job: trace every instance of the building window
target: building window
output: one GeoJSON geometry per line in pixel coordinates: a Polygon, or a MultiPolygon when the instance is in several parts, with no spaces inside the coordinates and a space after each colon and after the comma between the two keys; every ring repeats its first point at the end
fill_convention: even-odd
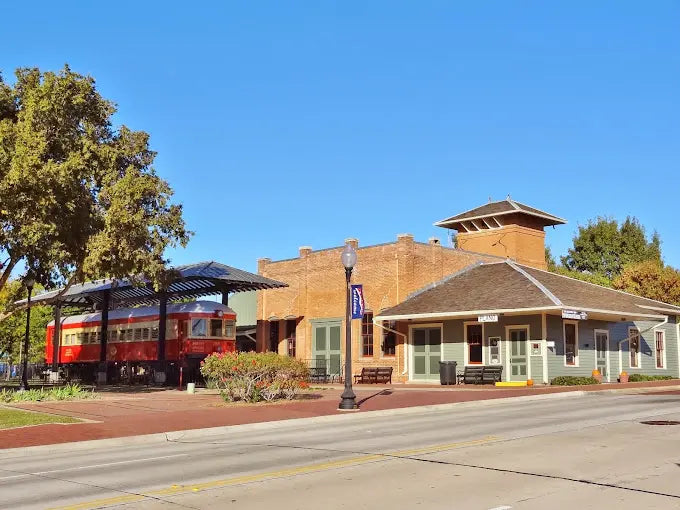
{"type": "Polygon", "coordinates": [[[577,324],[573,322],[568,322],[564,321],[564,343],[565,365],[570,366],[578,366],[578,339],[577,324]]]}
{"type": "Polygon", "coordinates": [[[222,337],[223,323],[222,319],[211,319],[210,322],[210,336],[213,337],[222,337]]]}
{"type": "Polygon", "coordinates": [[[372,312],[365,312],[362,318],[362,356],[373,356],[373,316],[372,312]]]}
{"type": "Polygon", "coordinates": [[[468,364],[483,364],[483,326],[480,324],[468,324],[466,327],[466,337],[468,353],[468,364]]]}
{"type": "Polygon", "coordinates": [[[389,321],[384,323],[383,322],[384,327],[391,329],[389,330],[383,329],[383,339],[382,348],[384,356],[396,356],[396,339],[397,335],[394,331],[396,328],[396,321],[389,321]]]}
{"type": "Polygon", "coordinates": [[[655,336],[656,365],[656,368],[662,369],[665,368],[665,335],[663,331],[656,331],[655,336]]]}
{"type": "Polygon", "coordinates": [[[286,337],[287,355],[290,357],[296,357],[296,322],[295,318],[290,320],[286,320],[286,337]]]}
{"type": "Polygon", "coordinates": [[[634,328],[629,328],[629,340],[630,368],[639,368],[640,362],[639,363],[640,345],[640,334],[638,329],[634,328]]]}
{"type": "Polygon", "coordinates": [[[191,332],[191,337],[206,337],[206,319],[192,319],[191,332]]]}

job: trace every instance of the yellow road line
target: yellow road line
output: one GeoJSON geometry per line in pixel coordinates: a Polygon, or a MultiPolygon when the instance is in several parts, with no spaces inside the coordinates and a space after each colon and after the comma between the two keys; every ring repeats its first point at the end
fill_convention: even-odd
{"type": "Polygon", "coordinates": [[[479,445],[495,441],[500,438],[493,436],[487,436],[480,439],[436,445],[421,448],[374,454],[370,454],[349,458],[260,473],[188,485],[173,485],[167,488],[142,494],[131,494],[88,501],[72,505],[55,508],[51,510],[84,510],[126,503],[142,501],[148,498],[156,498],[198,492],[211,489],[268,480],[277,478],[307,474],[328,470],[354,466],[392,458],[405,458],[411,456],[435,453],[463,447],[479,445]]]}

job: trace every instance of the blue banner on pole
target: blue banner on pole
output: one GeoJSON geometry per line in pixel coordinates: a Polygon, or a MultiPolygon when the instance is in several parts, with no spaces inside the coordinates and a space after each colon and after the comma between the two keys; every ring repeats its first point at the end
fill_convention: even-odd
{"type": "Polygon", "coordinates": [[[352,285],[351,288],[352,310],[352,319],[359,319],[363,317],[364,313],[365,305],[362,285],[352,285]]]}

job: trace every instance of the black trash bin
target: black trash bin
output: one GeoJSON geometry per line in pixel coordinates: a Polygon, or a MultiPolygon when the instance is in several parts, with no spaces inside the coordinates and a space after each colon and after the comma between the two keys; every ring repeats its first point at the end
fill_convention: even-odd
{"type": "Polygon", "coordinates": [[[456,373],[457,361],[439,361],[440,371],[440,381],[441,385],[455,385],[457,381],[456,378],[456,373]]]}

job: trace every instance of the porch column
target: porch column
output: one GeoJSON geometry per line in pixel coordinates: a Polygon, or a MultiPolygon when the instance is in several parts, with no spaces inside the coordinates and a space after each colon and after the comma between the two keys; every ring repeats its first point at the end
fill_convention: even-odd
{"type": "Polygon", "coordinates": [[[165,354],[167,327],[167,303],[168,299],[167,292],[163,291],[160,293],[159,312],[159,334],[157,348],[157,353],[158,369],[156,373],[155,382],[161,383],[165,383],[166,377],[165,371],[166,367],[165,360],[165,354]]]}
{"type": "Polygon", "coordinates": [[[100,343],[100,362],[97,382],[100,384],[107,384],[107,351],[108,329],[108,319],[110,303],[110,290],[104,290],[102,297],[101,324],[100,343]]]}
{"type": "Polygon", "coordinates": [[[223,305],[228,306],[229,302],[228,304],[229,299],[228,290],[227,292],[226,290],[222,292],[221,297],[221,301],[223,305]]]}
{"type": "Polygon", "coordinates": [[[542,313],[542,347],[543,379],[543,384],[549,384],[548,364],[547,341],[547,318],[546,313],[542,313]]]}
{"type": "Polygon", "coordinates": [[[61,334],[61,303],[56,303],[54,307],[54,327],[52,341],[53,345],[53,349],[52,353],[53,357],[50,378],[50,382],[58,382],[59,378],[58,365],[59,367],[59,358],[61,334]]]}

